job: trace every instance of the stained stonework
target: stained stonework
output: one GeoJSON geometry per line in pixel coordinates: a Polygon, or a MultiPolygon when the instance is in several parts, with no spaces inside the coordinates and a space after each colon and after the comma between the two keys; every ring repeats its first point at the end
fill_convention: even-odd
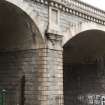
{"type": "Polygon", "coordinates": [[[47,53],[46,60],[47,73],[48,77],[47,76],[48,84],[48,104],[51,105],[62,105],[64,104],[63,95],[63,59],[62,61],[63,57],[62,42],[62,35],[54,34],[51,33],[51,29],[50,32],[48,29],[48,31],[46,34],[47,41],[47,44],[46,55],[47,53]]]}
{"type": "MultiPolygon", "coordinates": [[[[80,65],[75,64],[71,66],[70,62],[73,61],[72,57],[74,57],[73,54],[79,55],[78,51],[82,51],[90,53],[96,56],[96,47],[91,47],[91,51],[84,48],[89,48],[92,46],[94,41],[102,44],[94,43],[94,45],[98,45],[98,55],[102,52],[104,48],[104,42],[105,20],[105,12],[94,7],[84,3],[80,1],[72,0],[5,0],[1,0],[0,5],[1,9],[0,10],[1,15],[0,16],[0,49],[0,78],[1,76],[0,83],[0,89],[4,88],[7,90],[7,94],[6,103],[9,105],[41,105],[61,105],[76,104],[80,102],[85,103],[80,100],[81,98],[91,96],[87,95],[85,89],[90,90],[94,93],[94,97],[101,94],[101,90],[103,94],[104,92],[101,87],[97,86],[101,84],[104,88],[104,77],[99,76],[95,70],[97,66],[95,65],[80,65]],[[92,36],[101,34],[96,31],[100,29],[103,33],[100,41],[97,40],[101,38],[97,38],[91,37],[92,38],[87,42],[92,42],[88,46],[83,39],[82,45],[80,40],[75,42],[79,44],[73,46],[72,38],[78,36],[78,34],[86,31],[83,35],[84,37],[87,33],[92,36]],[[72,50],[63,51],[63,45],[64,47],[68,41],[70,45],[69,48],[72,50]],[[95,33],[90,32],[89,34],[87,30],[94,30],[95,33]],[[79,79],[85,76],[89,79],[84,78],[81,80],[79,79]],[[83,94],[78,94],[82,90],[83,94]],[[86,69],[86,72],[81,70],[86,69]],[[81,86],[80,82],[84,83],[81,86]],[[64,55],[67,55],[67,59],[64,55]],[[73,51],[76,52],[78,53],[73,53],[73,51]],[[77,49],[74,47],[77,46],[77,49]],[[92,39],[96,39],[92,41],[92,39]]],[[[79,61],[86,53],[80,53],[79,60],[74,60],[79,61]]],[[[100,99],[104,100],[104,95],[102,95],[100,99]]],[[[91,55],[88,56],[91,57],[91,55]]],[[[87,59],[84,60],[87,61],[87,59]]]]}
{"type": "Polygon", "coordinates": [[[41,61],[43,61],[43,53],[43,49],[39,49],[35,50],[29,49],[31,50],[9,51],[1,51],[0,54],[0,78],[1,76],[0,85],[0,89],[6,89],[7,93],[6,98],[6,103],[10,105],[12,104],[16,104],[23,105],[21,104],[30,105],[35,105],[40,104],[40,98],[39,98],[41,94],[41,90],[39,90],[40,87],[42,83],[42,81],[40,81],[41,76],[42,78],[41,74],[43,71],[44,66],[43,62],[41,64],[41,61]]]}
{"type": "Polygon", "coordinates": [[[47,61],[47,72],[48,78],[47,76],[48,80],[48,99],[49,105],[53,105],[51,104],[58,105],[63,105],[63,75],[62,60],[62,50],[60,51],[61,50],[47,49],[47,59],[46,57],[47,61]],[[54,57],[55,59],[52,58],[54,57]]]}

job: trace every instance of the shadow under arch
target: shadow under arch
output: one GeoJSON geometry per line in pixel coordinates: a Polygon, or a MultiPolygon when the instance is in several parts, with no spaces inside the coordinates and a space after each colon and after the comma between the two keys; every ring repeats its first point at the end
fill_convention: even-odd
{"type": "MultiPolygon", "coordinates": [[[[22,10],[13,4],[10,3],[4,0],[1,0],[0,3],[0,90],[1,92],[3,88],[4,89],[7,91],[6,98],[6,104],[11,105],[23,105],[27,103],[29,104],[27,105],[34,105],[31,103],[35,103],[38,98],[37,97],[34,90],[37,90],[38,86],[34,85],[37,80],[38,79],[36,75],[38,70],[39,65],[38,64],[38,60],[39,62],[43,59],[38,55],[40,52],[44,47],[44,41],[39,30],[29,15],[28,15],[22,10]]],[[[1,103],[1,98],[0,101],[1,103]]]]}
{"type": "Polygon", "coordinates": [[[0,41],[4,43],[4,40],[6,40],[7,44],[11,42],[11,45],[11,47],[19,49],[21,48],[25,49],[27,45],[28,50],[29,49],[33,48],[31,49],[41,48],[45,47],[44,45],[44,41],[40,32],[38,28],[35,23],[27,13],[20,8],[13,4],[7,1],[1,0],[0,3],[0,14],[1,12],[0,21],[0,27],[1,25],[0,30],[1,32],[0,33],[2,34],[2,38],[0,38],[3,41],[0,41]],[[12,45],[15,45],[16,42],[17,46],[13,46],[12,45]],[[13,37],[11,40],[10,37],[13,37]],[[9,40],[10,38],[10,42],[9,40]]]}
{"type": "Polygon", "coordinates": [[[77,104],[82,105],[100,105],[104,103],[103,101],[105,97],[105,87],[104,82],[105,78],[105,32],[100,30],[89,30],[82,32],[77,35],[67,42],[64,46],[64,54],[63,58],[64,58],[63,64],[64,70],[64,101],[65,105],[73,105],[77,104]]]}

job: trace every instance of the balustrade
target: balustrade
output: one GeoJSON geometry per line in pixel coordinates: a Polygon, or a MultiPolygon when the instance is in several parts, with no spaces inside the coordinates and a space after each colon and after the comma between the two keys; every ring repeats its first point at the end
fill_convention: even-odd
{"type": "Polygon", "coordinates": [[[98,9],[95,7],[81,1],[77,0],[59,0],[60,3],[62,4],[62,3],[68,7],[72,7],[74,9],[78,8],[79,9],[82,11],[86,12],[86,11],[95,15],[98,15],[95,17],[98,17],[105,18],[105,12],[102,10],[98,9]]]}

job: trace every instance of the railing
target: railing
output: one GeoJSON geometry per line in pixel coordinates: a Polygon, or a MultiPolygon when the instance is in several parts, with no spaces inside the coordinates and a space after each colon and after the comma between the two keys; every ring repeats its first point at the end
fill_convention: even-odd
{"type": "MultiPolygon", "coordinates": [[[[59,0],[56,2],[58,2],[67,6],[67,7],[79,10],[82,12],[84,12],[88,14],[91,13],[91,14],[96,16],[96,18],[103,18],[101,19],[105,18],[105,11],[102,10],[88,4],[78,0],[59,0]]],[[[55,1],[57,0],[53,0],[55,1]]]]}
{"type": "Polygon", "coordinates": [[[49,1],[54,1],[60,3],[58,4],[62,4],[66,6],[67,7],[75,9],[81,12],[84,12],[88,14],[91,13],[91,14],[96,16],[96,18],[100,17],[101,18],[105,18],[105,11],[104,11],[93,6],[83,2],[84,1],[76,0],[31,0],[34,1],[41,2],[45,2],[47,5],[49,1]]]}
{"type": "Polygon", "coordinates": [[[95,22],[99,24],[105,25],[105,11],[104,11],[93,6],[83,2],[79,0],[30,0],[33,1],[38,2],[42,4],[49,5],[50,5],[57,8],[69,13],[80,17],[85,19],[88,20],[95,22]]]}

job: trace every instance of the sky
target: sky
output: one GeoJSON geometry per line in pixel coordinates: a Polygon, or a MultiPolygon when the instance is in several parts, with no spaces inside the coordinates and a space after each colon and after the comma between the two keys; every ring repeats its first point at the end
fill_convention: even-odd
{"type": "Polygon", "coordinates": [[[80,0],[83,1],[94,6],[99,8],[100,9],[105,10],[105,0],[80,0]]]}

